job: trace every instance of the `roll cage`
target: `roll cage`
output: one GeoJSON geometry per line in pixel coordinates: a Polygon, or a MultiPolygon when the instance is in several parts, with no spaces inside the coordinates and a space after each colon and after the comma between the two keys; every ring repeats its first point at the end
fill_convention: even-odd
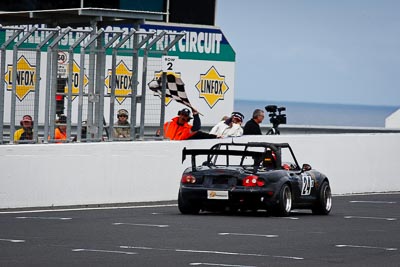
{"type": "Polygon", "coordinates": [[[292,157],[297,167],[299,165],[289,144],[287,143],[278,143],[256,142],[250,142],[248,143],[219,143],[214,145],[209,149],[188,149],[184,148],[182,152],[182,164],[185,160],[187,155],[192,155],[191,160],[192,170],[195,171],[197,166],[196,161],[196,157],[200,155],[206,155],[208,159],[201,164],[211,167],[212,166],[231,166],[231,156],[239,156],[240,158],[239,164],[235,164],[235,166],[252,167],[254,172],[257,172],[265,159],[274,155],[274,159],[276,168],[280,167],[282,163],[282,148],[287,148],[290,152],[292,157]],[[225,164],[221,164],[217,165],[216,163],[219,156],[225,156],[225,164]],[[253,159],[251,166],[244,164],[246,157],[250,157],[253,159]]]}

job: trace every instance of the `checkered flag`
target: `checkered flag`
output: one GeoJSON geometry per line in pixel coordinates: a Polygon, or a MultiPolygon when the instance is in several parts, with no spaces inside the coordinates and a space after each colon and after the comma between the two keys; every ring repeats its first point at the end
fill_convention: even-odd
{"type": "MultiPolygon", "coordinates": [[[[182,104],[190,108],[192,108],[192,106],[189,100],[185,91],[184,83],[181,79],[176,77],[172,74],[167,74],[166,91],[166,97],[169,97],[182,104]]],[[[155,78],[151,81],[148,84],[149,88],[158,96],[161,97],[162,93],[161,88],[162,90],[162,81],[160,76],[159,78],[155,78]]]]}

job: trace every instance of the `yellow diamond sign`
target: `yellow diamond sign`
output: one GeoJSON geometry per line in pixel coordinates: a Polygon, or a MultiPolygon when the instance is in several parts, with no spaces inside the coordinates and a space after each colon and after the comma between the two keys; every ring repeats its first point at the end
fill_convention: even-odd
{"type": "MultiPolygon", "coordinates": [[[[72,86],[72,94],[75,96],[72,96],[72,100],[74,100],[79,93],[80,72],[80,66],[77,64],[75,60],[74,59],[73,63],[72,86]]],[[[86,87],[89,81],[87,75],[84,75],[84,88],[86,87]]],[[[67,94],[68,94],[68,84],[67,84],[64,89],[64,93],[67,94]]]]}
{"type": "MultiPolygon", "coordinates": [[[[129,69],[124,62],[122,60],[117,64],[115,74],[116,75],[115,80],[115,91],[116,99],[119,104],[123,103],[127,96],[131,95],[132,91],[132,70],[129,69]]],[[[108,93],[111,94],[111,83],[112,71],[110,68],[108,71],[108,75],[105,80],[105,84],[107,88],[108,93]]]]}
{"type": "Polygon", "coordinates": [[[212,108],[219,100],[224,99],[225,94],[229,88],[225,82],[225,76],[220,75],[213,65],[205,74],[200,74],[200,80],[195,86],[199,92],[200,98],[204,98],[207,104],[212,108]]]}
{"type": "MultiPolygon", "coordinates": [[[[21,101],[27,96],[29,92],[35,91],[36,73],[36,66],[30,64],[27,59],[22,55],[17,61],[16,93],[17,98],[21,101]]],[[[12,90],[12,85],[13,79],[12,75],[13,71],[13,66],[8,64],[7,72],[5,75],[5,81],[7,85],[7,90],[10,91],[12,90]]]]}

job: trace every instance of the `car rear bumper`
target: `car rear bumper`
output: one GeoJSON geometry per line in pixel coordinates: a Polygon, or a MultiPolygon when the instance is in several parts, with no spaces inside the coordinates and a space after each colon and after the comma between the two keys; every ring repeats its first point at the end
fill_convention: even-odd
{"type": "Polygon", "coordinates": [[[276,202],[275,193],[271,189],[254,187],[255,188],[237,188],[226,190],[228,189],[212,188],[201,188],[181,186],[180,191],[181,196],[184,201],[203,206],[217,205],[220,206],[239,206],[237,207],[245,206],[250,209],[253,208],[267,208],[273,206],[276,202]]]}

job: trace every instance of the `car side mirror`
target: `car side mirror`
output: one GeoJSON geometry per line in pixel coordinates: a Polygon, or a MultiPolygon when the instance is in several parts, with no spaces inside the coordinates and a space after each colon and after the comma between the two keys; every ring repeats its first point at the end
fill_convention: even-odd
{"type": "Polygon", "coordinates": [[[312,169],[311,165],[307,164],[303,164],[302,167],[302,172],[306,171],[310,171],[312,169]]]}

